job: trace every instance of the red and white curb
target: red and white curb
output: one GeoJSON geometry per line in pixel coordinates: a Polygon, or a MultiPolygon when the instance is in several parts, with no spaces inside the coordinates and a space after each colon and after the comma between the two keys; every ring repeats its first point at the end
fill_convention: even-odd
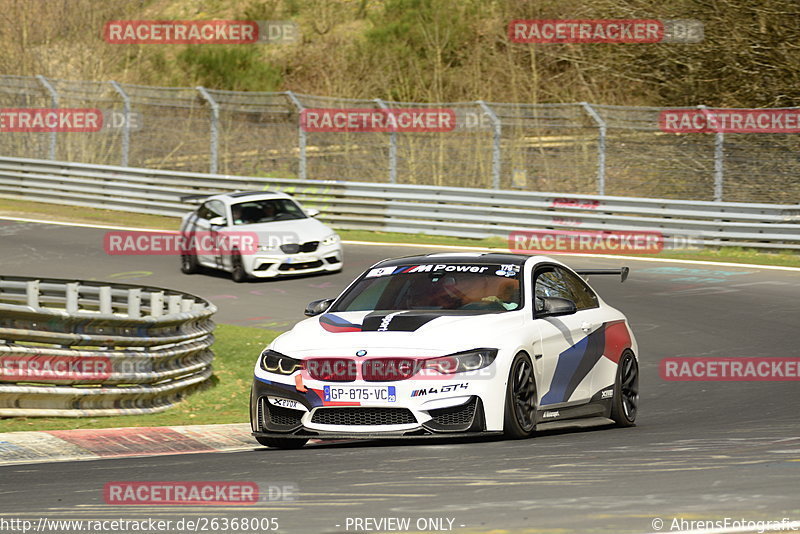
{"type": "Polygon", "coordinates": [[[250,434],[250,424],[219,424],[205,425],[158,427],[137,427],[0,433],[0,465],[86,460],[193,453],[224,452],[251,450],[260,446],[250,434]]]}

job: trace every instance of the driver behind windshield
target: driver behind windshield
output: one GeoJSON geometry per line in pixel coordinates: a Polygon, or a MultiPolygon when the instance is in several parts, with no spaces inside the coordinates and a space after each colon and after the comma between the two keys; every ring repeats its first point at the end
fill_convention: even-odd
{"type": "Polygon", "coordinates": [[[513,279],[484,276],[468,276],[462,275],[457,278],[450,275],[439,276],[435,275],[428,280],[419,279],[409,288],[406,300],[406,307],[410,309],[463,309],[486,310],[512,310],[518,308],[519,290],[519,280],[513,279]]]}
{"type": "Polygon", "coordinates": [[[231,207],[232,214],[235,225],[254,224],[272,222],[278,220],[287,220],[300,219],[305,217],[302,211],[292,201],[281,199],[277,200],[273,200],[252,201],[236,204],[231,207]]]}

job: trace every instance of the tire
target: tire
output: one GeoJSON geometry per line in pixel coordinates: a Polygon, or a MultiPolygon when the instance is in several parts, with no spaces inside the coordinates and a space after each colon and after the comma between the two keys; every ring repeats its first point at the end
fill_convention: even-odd
{"type": "Polygon", "coordinates": [[[520,439],[530,437],[536,431],[536,422],[537,400],[535,376],[531,358],[525,353],[521,352],[517,354],[512,362],[507,384],[504,417],[504,433],[507,438],[514,439],[520,439]]]}
{"type": "Polygon", "coordinates": [[[298,449],[304,446],[308,442],[308,438],[276,438],[256,437],[255,439],[263,446],[272,448],[287,449],[298,449]]]}
{"type": "Polygon", "coordinates": [[[617,426],[622,427],[627,427],[634,426],[638,410],[639,388],[639,378],[638,363],[632,352],[627,351],[622,354],[619,363],[614,388],[614,394],[612,404],[611,417],[617,426]]]}
{"type": "Polygon", "coordinates": [[[181,254],[181,272],[185,274],[194,274],[200,271],[200,267],[196,255],[192,254],[181,254]]]}
{"type": "Polygon", "coordinates": [[[234,252],[231,257],[232,267],[232,273],[231,271],[232,280],[237,283],[242,283],[248,281],[249,277],[244,267],[241,256],[238,252],[234,252]]]}

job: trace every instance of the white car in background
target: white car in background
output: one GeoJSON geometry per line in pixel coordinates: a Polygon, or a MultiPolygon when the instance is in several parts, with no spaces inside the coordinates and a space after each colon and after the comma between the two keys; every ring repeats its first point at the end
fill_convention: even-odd
{"type": "Polygon", "coordinates": [[[229,243],[237,243],[235,236],[256,234],[259,242],[254,250],[241,251],[232,246],[230,250],[196,250],[181,254],[181,271],[187,274],[198,272],[202,266],[230,272],[235,282],[244,282],[251,278],[270,278],[278,276],[340,271],[343,267],[343,252],[338,234],[328,226],[314,218],[320,211],[313,209],[304,210],[291,196],[282,193],[281,192],[239,192],[222,194],[206,197],[198,209],[183,216],[180,232],[182,236],[188,239],[195,235],[211,235],[217,238],[232,237],[229,243]]]}

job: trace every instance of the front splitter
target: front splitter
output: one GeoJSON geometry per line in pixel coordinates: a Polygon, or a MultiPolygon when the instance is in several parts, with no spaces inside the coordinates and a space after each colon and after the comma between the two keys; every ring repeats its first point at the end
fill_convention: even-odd
{"type": "Polygon", "coordinates": [[[416,434],[366,433],[326,432],[316,432],[294,433],[252,432],[253,437],[293,439],[311,439],[320,440],[333,439],[338,440],[342,439],[355,440],[399,440],[444,439],[494,436],[502,436],[503,432],[498,431],[468,432],[447,432],[416,434]]]}

